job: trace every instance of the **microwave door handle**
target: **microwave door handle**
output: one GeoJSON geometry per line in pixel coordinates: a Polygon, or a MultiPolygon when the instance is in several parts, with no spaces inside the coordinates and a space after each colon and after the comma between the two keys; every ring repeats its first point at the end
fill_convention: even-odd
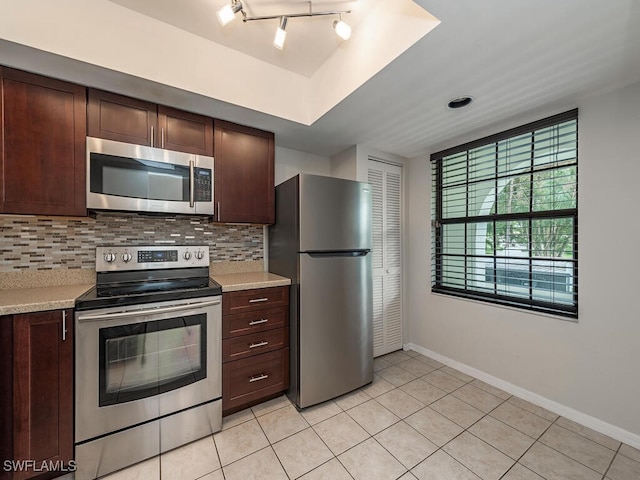
{"type": "Polygon", "coordinates": [[[194,161],[190,159],[189,166],[189,176],[190,174],[189,185],[190,190],[189,197],[189,205],[192,209],[194,206],[194,161]]]}

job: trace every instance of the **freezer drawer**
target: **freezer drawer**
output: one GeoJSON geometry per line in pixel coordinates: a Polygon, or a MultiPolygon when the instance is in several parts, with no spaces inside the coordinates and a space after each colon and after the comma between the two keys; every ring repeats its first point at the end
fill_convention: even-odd
{"type": "Polygon", "coordinates": [[[300,310],[295,332],[299,340],[297,351],[297,405],[302,408],[331,399],[367,384],[373,380],[372,300],[371,287],[371,255],[366,253],[358,256],[339,256],[300,254],[300,310]]]}

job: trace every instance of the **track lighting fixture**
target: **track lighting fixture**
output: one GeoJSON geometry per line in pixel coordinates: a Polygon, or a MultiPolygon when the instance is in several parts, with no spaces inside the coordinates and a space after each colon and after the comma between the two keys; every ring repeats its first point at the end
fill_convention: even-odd
{"type": "Polygon", "coordinates": [[[309,12],[303,13],[293,13],[263,16],[248,16],[244,10],[241,0],[231,0],[230,4],[228,3],[218,10],[216,15],[221,25],[224,26],[234,20],[237,13],[241,12],[244,22],[263,20],[279,19],[280,23],[275,35],[274,42],[274,46],[279,49],[283,49],[286,38],[286,27],[288,18],[324,16],[339,16],[339,19],[333,22],[333,27],[337,35],[344,40],[348,40],[351,35],[351,28],[347,23],[342,20],[342,15],[351,13],[351,10],[343,10],[314,12],[312,9],[312,2],[309,2],[309,12]]]}
{"type": "Polygon", "coordinates": [[[351,28],[347,23],[342,20],[342,14],[340,14],[340,19],[333,22],[333,27],[337,35],[344,40],[348,40],[352,33],[351,28]]]}
{"type": "Polygon", "coordinates": [[[223,27],[235,19],[235,16],[238,11],[242,11],[243,7],[240,0],[233,0],[231,4],[227,4],[217,11],[217,16],[218,20],[223,27]]]}
{"type": "Polygon", "coordinates": [[[287,18],[288,17],[284,16],[280,18],[280,23],[278,28],[276,31],[274,39],[274,46],[282,51],[286,38],[286,30],[285,32],[287,22],[287,18]]]}

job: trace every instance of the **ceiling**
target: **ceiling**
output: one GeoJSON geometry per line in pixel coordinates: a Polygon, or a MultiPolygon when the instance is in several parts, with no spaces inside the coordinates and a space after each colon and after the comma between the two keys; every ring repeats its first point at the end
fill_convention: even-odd
{"type": "MultiPolygon", "coordinates": [[[[247,89],[256,89],[255,98],[283,102],[287,97],[278,96],[274,85],[250,70],[245,71],[246,78],[234,77],[245,94],[237,101],[223,101],[220,96],[178,86],[165,80],[169,69],[155,63],[145,64],[146,73],[120,71],[107,61],[123,52],[108,52],[109,41],[76,57],[59,48],[54,37],[44,34],[51,23],[50,3],[67,4],[90,10],[101,1],[62,0],[56,3],[42,0],[23,0],[31,6],[32,18],[18,18],[4,12],[0,26],[0,63],[107,89],[273,131],[278,145],[325,156],[333,155],[355,144],[359,144],[409,158],[448,146],[452,139],[531,112],[557,112],[577,106],[581,98],[640,81],[640,3],[636,0],[547,0],[525,1],[503,0],[415,0],[417,4],[442,22],[438,26],[388,63],[368,80],[343,97],[336,105],[309,122],[291,121],[244,102],[247,89]],[[475,100],[469,107],[455,112],[446,108],[447,100],[463,95],[472,95],[475,100]],[[252,82],[263,82],[257,88],[252,82]],[[89,53],[95,60],[87,61],[89,53]]],[[[60,18],[56,27],[59,32],[70,29],[76,33],[76,42],[81,44],[95,26],[85,26],[60,18]]],[[[311,91],[299,90],[311,100],[326,94],[320,82],[311,91]]],[[[295,95],[298,85],[295,78],[290,85],[292,109],[299,103],[295,95]]],[[[188,57],[202,69],[210,58],[188,57]]],[[[351,62],[351,70],[359,70],[358,58],[351,62]]],[[[384,41],[393,43],[394,38],[387,35],[384,41]]],[[[224,63],[215,68],[225,69],[224,63]]]]}
{"type": "MultiPolygon", "coordinates": [[[[312,76],[320,67],[339,47],[343,41],[334,32],[332,26],[338,16],[321,16],[309,18],[292,18],[288,20],[286,48],[279,50],[273,47],[274,33],[279,24],[278,19],[242,23],[241,13],[237,13],[236,20],[224,27],[220,26],[215,17],[215,12],[225,4],[230,4],[231,0],[191,0],[178,2],[174,0],[111,0],[112,2],[228,47],[255,58],[308,77],[312,76]]],[[[349,1],[313,0],[312,7],[314,12],[331,11],[352,11],[342,17],[353,29],[357,29],[367,12],[374,8],[379,0],[353,0],[349,1]]],[[[286,13],[309,13],[309,0],[276,1],[272,0],[242,0],[243,9],[248,16],[268,16],[286,13]]]]}

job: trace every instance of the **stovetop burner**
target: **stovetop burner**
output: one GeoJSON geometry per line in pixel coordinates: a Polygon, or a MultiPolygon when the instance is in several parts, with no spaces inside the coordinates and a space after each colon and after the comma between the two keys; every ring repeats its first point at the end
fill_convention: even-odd
{"type": "Polygon", "coordinates": [[[77,299],[75,307],[77,311],[120,306],[126,306],[149,303],[205,297],[210,296],[221,295],[222,291],[221,286],[209,278],[204,285],[192,288],[171,288],[162,290],[144,289],[139,290],[135,293],[130,292],[121,294],[119,288],[116,287],[111,291],[108,286],[106,290],[100,289],[96,286],[77,299]]]}
{"type": "Polygon", "coordinates": [[[222,291],[221,286],[209,278],[209,250],[207,246],[140,246],[138,247],[97,247],[96,252],[96,265],[97,277],[96,286],[76,300],[75,310],[85,310],[118,306],[124,306],[221,295],[222,291]]]}

